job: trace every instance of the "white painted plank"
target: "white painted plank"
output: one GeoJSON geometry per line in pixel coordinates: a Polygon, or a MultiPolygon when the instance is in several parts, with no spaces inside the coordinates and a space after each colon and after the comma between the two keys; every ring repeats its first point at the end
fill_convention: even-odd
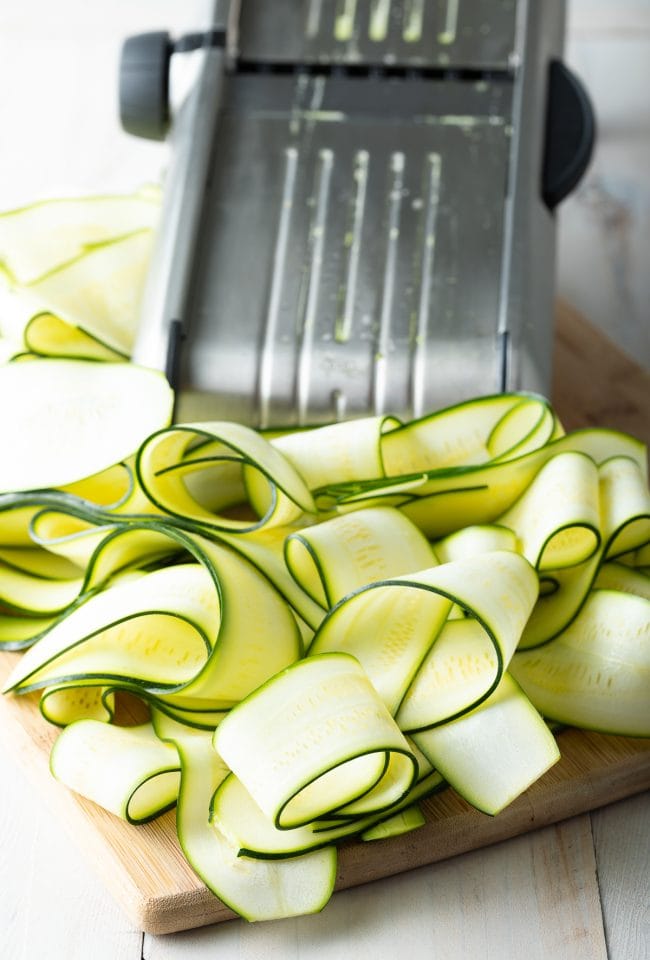
{"type": "Polygon", "coordinates": [[[201,960],[209,956],[222,956],[234,960],[298,960],[376,960],[383,957],[404,956],[411,960],[522,960],[606,960],[589,817],[584,816],[439,864],[337,894],[321,915],[256,925],[237,921],[163,937],[145,936],[144,960],[201,960]]]}
{"type": "Polygon", "coordinates": [[[121,130],[118,117],[118,65],[122,41],[126,36],[151,30],[169,30],[174,36],[204,27],[213,0],[111,0],[110,5],[79,0],[21,0],[21,3],[2,2],[0,17],[0,82],[2,86],[3,149],[0,155],[0,209],[7,209],[45,196],[135,190],[143,183],[159,180],[168,159],[166,146],[130,136],[121,130]]]}
{"type": "Polygon", "coordinates": [[[141,960],[142,934],[131,925],[122,911],[107,895],[101,883],[93,876],[71,838],[60,830],[47,808],[43,806],[26,781],[24,775],[4,753],[0,751],[0,929],[2,933],[1,956],[15,960],[33,960],[38,957],[52,960],[141,960]]]}
{"type": "Polygon", "coordinates": [[[648,960],[650,956],[650,791],[592,813],[592,822],[601,899],[609,956],[609,960],[648,960]]]}

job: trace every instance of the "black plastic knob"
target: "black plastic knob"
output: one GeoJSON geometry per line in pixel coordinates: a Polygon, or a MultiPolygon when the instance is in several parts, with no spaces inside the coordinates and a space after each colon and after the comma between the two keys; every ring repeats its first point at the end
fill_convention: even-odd
{"type": "Polygon", "coordinates": [[[149,32],[128,37],[122,47],[119,75],[119,98],[120,118],[123,129],[130,134],[152,140],[163,140],[167,133],[170,121],[169,108],[169,69],[172,46],[168,32],[149,32]]]}
{"type": "Polygon", "coordinates": [[[552,209],[574,189],[585,172],[591,159],[596,135],[596,126],[593,108],[585,90],[576,76],[560,60],[552,60],[549,66],[545,145],[541,187],[542,197],[548,208],[552,209]]]}

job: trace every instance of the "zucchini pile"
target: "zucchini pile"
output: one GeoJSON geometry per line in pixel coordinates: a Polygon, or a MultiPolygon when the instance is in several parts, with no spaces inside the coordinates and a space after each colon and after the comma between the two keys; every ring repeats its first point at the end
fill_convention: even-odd
{"type": "MultiPolygon", "coordinates": [[[[13,696],[39,691],[42,716],[62,729],[50,756],[53,776],[131,823],[144,822],[176,804],[179,841],[189,862],[210,889],[240,915],[254,921],[320,911],[334,889],[337,845],[351,837],[372,841],[413,830],[424,823],[419,801],[447,786],[486,814],[496,815],[558,761],[557,723],[617,734],[650,737],[650,503],[645,446],[630,436],[601,428],[566,433],[545,398],[521,393],[481,397],[405,424],[386,416],[266,435],[230,421],[171,425],[171,392],[161,376],[117,358],[74,354],[58,340],[57,353],[39,357],[18,348],[0,368],[0,405],[5,455],[0,468],[0,647],[21,652],[4,690],[13,696]],[[146,723],[121,723],[119,705],[127,694],[146,706],[146,723]]],[[[69,267],[54,263],[51,244],[20,254],[20,233],[31,236],[30,223],[0,223],[0,246],[14,298],[37,278],[73,271],[75,284],[43,284],[38,292],[45,314],[112,349],[129,351],[114,319],[106,328],[78,283],[85,258],[92,292],[116,265],[108,215],[90,241],[67,209],[61,247],[69,267]]],[[[131,240],[152,229],[133,213],[131,240]]],[[[53,211],[27,209],[41,231],[53,211]]]]}

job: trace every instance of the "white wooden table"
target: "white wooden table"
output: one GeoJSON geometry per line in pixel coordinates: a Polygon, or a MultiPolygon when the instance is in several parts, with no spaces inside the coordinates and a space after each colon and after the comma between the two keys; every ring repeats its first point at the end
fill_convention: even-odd
{"type": "MultiPolygon", "coordinates": [[[[650,794],[639,796],[594,813],[461,857],[337,895],[319,916],[254,926],[238,921],[162,937],[142,935],[110,899],[71,837],[65,835],[10,759],[0,754],[0,956],[17,960],[179,960],[214,957],[361,960],[405,955],[411,960],[491,960],[548,960],[641,960],[650,956],[649,885],[650,794]]],[[[115,82],[120,36],[155,27],[190,29],[201,20],[204,0],[112,0],[111,4],[94,4],[76,0],[25,0],[3,4],[0,14],[0,107],[4,142],[0,157],[0,209],[53,193],[128,189],[158,177],[165,164],[164,147],[128,139],[117,128],[115,82]]]]}
{"type": "Polygon", "coordinates": [[[212,958],[283,960],[371,960],[404,955],[411,960],[548,960],[642,960],[650,956],[649,890],[650,794],[644,794],[477,852],[337,894],[319,916],[254,925],[239,920],[156,938],[134,928],[103,888],[74,842],[53,819],[11,760],[0,753],[0,928],[3,932],[2,956],[16,960],[141,960],[206,960],[212,958]]]}

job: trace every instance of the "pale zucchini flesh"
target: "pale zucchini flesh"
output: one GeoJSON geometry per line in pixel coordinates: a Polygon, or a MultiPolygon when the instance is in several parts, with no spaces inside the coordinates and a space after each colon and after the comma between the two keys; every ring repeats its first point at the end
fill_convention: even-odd
{"type": "Polygon", "coordinates": [[[172,393],[162,374],[127,364],[96,364],[89,361],[40,360],[27,363],[0,366],[0,427],[3,438],[3,456],[0,468],[0,493],[61,486],[94,474],[130,456],[150,433],[167,423],[171,417],[172,393]]]}

